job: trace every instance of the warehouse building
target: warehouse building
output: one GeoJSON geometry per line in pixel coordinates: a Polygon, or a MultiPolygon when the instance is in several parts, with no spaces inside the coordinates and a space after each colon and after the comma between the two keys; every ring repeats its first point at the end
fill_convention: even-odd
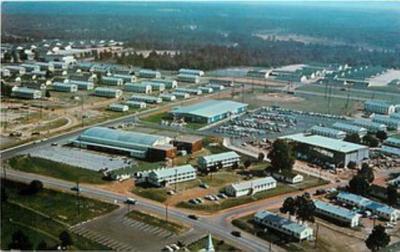
{"type": "Polygon", "coordinates": [[[275,230],[279,232],[287,235],[290,237],[300,241],[302,240],[311,239],[313,234],[313,230],[311,228],[301,224],[294,222],[276,214],[265,210],[261,210],[256,213],[253,219],[255,223],[261,226],[266,228],[275,230]]]}
{"type": "Polygon", "coordinates": [[[224,168],[227,167],[232,167],[235,163],[239,164],[240,160],[240,156],[235,152],[233,151],[229,151],[231,152],[227,152],[210,155],[206,156],[202,156],[198,158],[198,164],[200,168],[204,170],[217,166],[221,163],[224,168]]]}
{"type": "Polygon", "coordinates": [[[358,226],[360,223],[360,216],[359,214],[355,212],[339,206],[335,206],[335,205],[318,200],[314,200],[314,204],[316,208],[315,210],[318,215],[329,218],[329,219],[333,219],[341,223],[349,226],[353,228],[354,227],[358,226]]]}
{"type": "Polygon", "coordinates": [[[281,138],[297,143],[296,150],[298,158],[308,160],[316,159],[333,164],[337,166],[347,166],[351,161],[359,164],[364,160],[369,158],[369,150],[367,146],[360,145],[331,138],[315,135],[306,135],[299,133],[301,134],[297,134],[281,137],[281,138]]]}
{"type": "Polygon", "coordinates": [[[113,74],[112,77],[120,79],[122,79],[124,83],[129,83],[136,82],[137,79],[136,76],[132,75],[124,74],[113,74]]]}
{"type": "Polygon", "coordinates": [[[12,88],[12,91],[11,96],[13,97],[27,99],[39,99],[42,97],[42,93],[40,90],[24,87],[18,87],[16,86],[12,88]]]}
{"type": "Polygon", "coordinates": [[[182,68],[180,69],[179,70],[179,74],[193,75],[198,76],[204,76],[204,71],[196,69],[188,69],[182,68]]]}
{"type": "Polygon", "coordinates": [[[206,94],[209,93],[213,93],[214,92],[213,88],[209,87],[199,87],[199,88],[202,92],[202,93],[206,94]]]}
{"type": "Polygon", "coordinates": [[[171,94],[178,98],[183,99],[188,99],[190,98],[190,94],[189,93],[181,92],[172,92],[171,94]]]}
{"type": "Polygon", "coordinates": [[[127,105],[115,103],[111,104],[110,104],[108,108],[109,110],[117,112],[127,112],[129,110],[129,106],[127,105]]]}
{"type": "Polygon", "coordinates": [[[195,136],[185,135],[181,135],[174,138],[174,140],[172,142],[175,147],[180,151],[184,150],[185,151],[188,153],[193,153],[199,151],[203,148],[203,141],[201,137],[195,136]]]}
{"type": "Polygon", "coordinates": [[[311,127],[309,130],[310,133],[313,134],[327,137],[336,139],[340,139],[343,140],[346,136],[346,132],[339,130],[326,127],[316,126],[318,125],[311,127]]]}
{"type": "Polygon", "coordinates": [[[138,74],[139,77],[142,78],[161,78],[161,73],[158,71],[151,70],[147,69],[141,69],[138,74]]]}
{"type": "Polygon", "coordinates": [[[274,172],[273,174],[272,172],[272,176],[279,181],[281,181],[287,183],[293,184],[300,183],[304,180],[304,177],[302,175],[295,173],[291,172],[287,172],[283,173],[274,172]]]}
{"type": "Polygon", "coordinates": [[[217,85],[221,86],[221,85],[225,87],[230,87],[234,86],[234,84],[232,80],[228,80],[214,79],[210,79],[209,81],[209,85],[217,85]]]}
{"type": "Polygon", "coordinates": [[[257,78],[266,79],[269,77],[270,73],[270,71],[262,70],[251,70],[247,72],[247,77],[253,78],[257,78]]]}
{"type": "Polygon", "coordinates": [[[177,80],[181,82],[196,83],[196,84],[200,82],[200,80],[199,76],[196,75],[184,74],[181,73],[177,75],[177,80]]]}
{"type": "Polygon", "coordinates": [[[338,201],[349,205],[354,206],[363,210],[368,210],[379,217],[383,219],[388,220],[391,222],[395,222],[396,220],[400,218],[400,211],[385,204],[380,203],[358,195],[350,193],[344,192],[340,192],[336,197],[338,201]]]}
{"type": "Polygon", "coordinates": [[[150,85],[153,91],[164,92],[165,90],[166,89],[164,84],[162,83],[155,82],[149,81],[145,81],[141,83],[145,84],[150,85]]]}
{"type": "Polygon", "coordinates": [[[76,84],[64,83],[58,82],[54,82],[52,85],[52,86],[55,91],[62,92],[69,92],[69,93],[73,92],[77,92],[78,90],[78,86],[76,84]]]}
{"type": "Polygon", "coordinates": [[[174,89],[178,87],[178,84],[176,80],[160,79],[153,79],[150,81],[156,83],[160,83],[164,84],[166,89],[174,89]]]}
{"type": "Polygon", "coordinates": [[[347,123],[346,123],[337,122],[332,125],[332,128],[339,130],[351,135],[352,134],[358,134],[360,137],[361,138],[367,135],[368,131],[367,129],[362,127],[347,123]]]}
{"type": "Polygon", "coordinates": [[[208,123],[212,123],[217,122],[226,118],[243,113],[247,110],[248,104],[241,103],[233,101],[225,100],[208,100],[203,102],[187,106],[174,108],[171,112],[175,117],[179,118],[183,118],[187,121],[191,122],[208,123]]]}
{"type": "Polygon", "coordinates": [[[366,128],[368,132],[373,133],[375,133],[379,131],[387,131],[387,128],[385,124],[380,123],[371,121],[372,120],[364,119],[357,119],[352,122],[352,124],[353,124],[360,127],[366,128]]]}
{"type": "Polygon", "coordinates": [[[176,96],[172,94],[161,94],[160,97],[163,101],[170,101],[168,102],[174,101],[176,100],[176,96]]]}
{"type": "Polygon", "coordinates": [[[399,131],[400,129],[400,119],[396,119],[388,116],[376,114],[372,117],[372,120],[373,122],[386,125],[387,129],[399,131]]]}
{"type": "Polygon", "coordinates": [[[112,77],[102,76],[101,79],[101,83],[105,85],[112,86],[122,86],[124,83],[123,79],[121,78],[112,77]]]}
{"type": "Polygon", "coordinates": [[[101,87],[97,87],[96,89],[95,87],[95,95],[101,97],[113,98],[117,98],[121,97],[123,93],[122,90],[118,89],[108,88],[101,87]]]}
{"type": "Polygon", "coordinates": [[[152,86],[145,83],[127,83],[126,85],[125,83],[124,89],[125,91],[130,92],[141,93],[148,94],[152,93],[152,86]]]}
{"type": "Polygon", "coordinates": [[[176,92],[189,93],[191,95],[201,95],[202,93],[202,91],[198,89],[184,88],[176,88],[175,92],[176,90],[176,92]]]}
{"type": "Polygon", "coordinates": [[[136,108],[141,109],[146,108],[146,103],[144,102],[128,101],[126,102],[125,103],[125,104],[132,108],[136,108]]]}
{"type": "Polygon", "coordinates": [[[196,178],[196,169],[194,168],[190,165],[181,165],[183,166],[179,166],[170,168],[164,168],[153,170],[148,174],[147,181],[148,182],[153,185],[158,187],[163,186],[163,187],[172,184],[189,181],[197,179],[196,178]]]}
{"type": "Polygon", "coordinates": [[[94,83],[92,82],[86,81],[70,80],[68,82],[69,84],[73,84],[77,85],[79,90],[90,90],[94,89],[94,83]]]}
{"type": "Polygon", "coordinates": [[[176,154],[176,148],[169,144],[171,139],[167,137],[151,134],[147,134],[129,131],[124,131],[106,128],[104,127],[94,127],[85,131],[79,136],[73,140],[73,144],[78,147],[98,150],[120,154],[127,154],[130,156],[143,159],[148,159],[154,161],[164,160],[166,158],[173,158],[176,154]]]}
{"type": "Polygon", "coordinates": [[[383,152],[391,154],[400,156],[400,138],[390,137],[383,142],[382,149],[383,152]]]}
{"type": "Polygon", "coordinates": [[[260,178],[241,182],[232,184],[226,187],[225,188],[224,190],[227,195],[234,197],[238,197],[257,194],[256,193],[276,188],[277,184],[277,181],[272,177],[263,177],[265,178],[260,178]]]}
{"type": "Polygon", "coordinates": [[[159,97],[150,96],[140,95],[133,95],[128,99],[132,101],[143,102],[150,104],[157,104],[162,102],[162,99],[159,97]]]}
{"type": "Polygon", "coordinates": [[[387,101],[381,100],[369,100],[364,103],[364,110],[367,114],[368,113],[385,114],[388,115],[395,112],[395,105],[391,104],[387,101]]]}

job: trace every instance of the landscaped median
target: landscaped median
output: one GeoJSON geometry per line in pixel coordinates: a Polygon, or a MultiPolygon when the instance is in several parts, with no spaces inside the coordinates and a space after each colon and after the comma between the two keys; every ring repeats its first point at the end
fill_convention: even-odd
{"type": "Polygon", "coordinates": [[[177,223],[170,220],[166,220],[154,215],[148,213],[144,213],[140,211],[136,210],[131,210],[127,215],[127,217],[137,221],[142,222],[146,224],[164,229],[173,233],[178,234],[182,233],[187,230],[187,227],[177,223]]]}

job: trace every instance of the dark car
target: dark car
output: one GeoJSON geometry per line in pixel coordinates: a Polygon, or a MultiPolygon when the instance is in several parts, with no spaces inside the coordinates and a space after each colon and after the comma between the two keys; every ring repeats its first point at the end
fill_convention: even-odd
{"type": "Polygon", "coordinates": [[[237,231],[232,231],[231,233],[232,235],[237,237],[241,237],[241,232],[237,231]]]}
{"type": "Polygon", "coordinates": [[[196,220],[200,219],[195,215],[191,214],[192,215],[188,215],[188,218],[195,220],[196,220]]]}

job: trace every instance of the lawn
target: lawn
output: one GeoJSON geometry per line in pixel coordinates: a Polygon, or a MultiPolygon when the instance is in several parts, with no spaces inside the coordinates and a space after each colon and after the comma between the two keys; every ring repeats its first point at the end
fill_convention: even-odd
{"type": "Polygon", "coordinates": [[[165,219],[161,219],[160,217],[146,213],[141,212],[136,210],[131,210],[127,215],[127,217],[137,221],[141,222],[164,229],[177,234],[184,232],[187,228],[177,223],[170,221],[167,222],[165,219]]]}
{"type": "Polygon", "coordinates": [[[154,188],[145,186],[141,186],[137,185],[132,191],[133,193],[145,198],[147,198],[162,203],[166,201],[168,196],[167,192],[165,188],[154,188]]]}
{"type": "Polygon", "coordinates": [[[45,131],[58,128],[63,126],[67,124],[68,123],[68,119],[64,118],[59,118],[52,121],[48,122],[43,125],[36,127],[34,131],[39,131],[37,132],[44,131],[45,131]]]}
{"type": "MultiPolygon", "coordinates": [[[[77,206],[76,203],[76,197],[72,195],[55,191],[44,189],[38,193],[33,195],[21,195],[19,191],[27,185],[10,181],[1,181],[6,187],[6,192],[8,196],[8,201],[1,204],[2,208],[1,223],[1,248],[6,249],[14,232],[21,229],[29,238],[35,248],[40,241],[44,240],[51,249],[55,250],[55,246],[59,243],[58,236],[62,231],[68,230],[69,226],[77,223],[81,221],[87,220],[111,211],[117,207],[113,205],[85,198],[80,198],[81,205],[79,217],[76,213],[77,206]]],[[[70,233],[74,242],[72,250],[106,250],[109,248],[74,234],[70,233]]]]}
{"type": "Polygon", "coordinates": [[[77,167],[41,158],[37,157],[33,157],[26,155],[14,157],[9,160],[9,164],[11,168],[25,172],[34,173],[38,174],[75,182],[79,180],[79,182],[84,183],[89,183],[96,184],[107,183],[103,178],[103,174],[101,173],[82,168],[77,167]]]}
{"type": "MultiPolygon", "coordinates": [[[[212,237],[212,239],[215,251],[242,251],[238,249],[229,244],[225,243],[225,241],[223,240],[218,239],[214,237],[212,237]]],[[[200,250],[205,248],[208,242],[208,236],[206,236],[188,245],[187,248],[190,251],[200,251],[200,250]]]]}

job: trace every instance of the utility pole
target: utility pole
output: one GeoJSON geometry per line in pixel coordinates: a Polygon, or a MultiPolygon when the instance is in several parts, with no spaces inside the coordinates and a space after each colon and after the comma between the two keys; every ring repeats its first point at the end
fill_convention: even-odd
{"type": "Polygon", "coordinates": [[[81,119],[82,129],[84,126],[84,97],[82,94],[81,99],[81,119]]]}
{"type": "Polygon", "coordinates": [[[319,227],[319,223],[317,223],[317,226],[315,240],[315,245],[314,243],[316,249],[317,246],[318,238],[319,227]]]}
{"type": "Polygon", "coordinates": [[[244,103],[244,83],[242,83],[242,103],[244,103]]]}
{"type": "Polygon", "coordinates": [[[175,188],[175,192],[177,192],[177,184],[178,180],[177,182],[178,174],[178,169],[175,169],[175,186],[174,184],[175,188]]]}
{"type": "Polygon", "coordinates": [[[76,184],[77,200],[77,210],[78,218],[80,218],[80,194],[79,179],[76,184]]]}

